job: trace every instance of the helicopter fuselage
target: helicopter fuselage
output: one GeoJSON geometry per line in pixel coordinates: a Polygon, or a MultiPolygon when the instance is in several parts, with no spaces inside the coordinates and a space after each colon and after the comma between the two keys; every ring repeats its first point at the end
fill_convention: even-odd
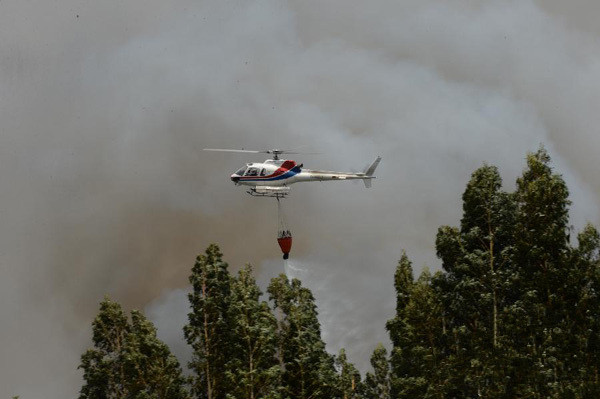
{"type": "Polygon", "coordinates": [[[361,173],[352,173],[303,169],[303,164],[298,165],[294,160],[282,160],[279,156],[283,154],[300,154],[292,151],[277,149],[257,151],[258,150],[233,149],[205,148],[204,151],[243,153],[250,153],[255,154],[262,153],[274,155],[272,159],[268,159],[261,163],[248,163],[230,176],[231,180],[237,185],[251,186],[247,193],[256,196],[282,198],[289,194],[291,184],[299,182],[345,180],[362,180],[366,188],[371,187],[371,181],[375,178],[374,173],[382,157],[377,157],[374,162],[361,173]]]}
{"type": "Polygon", "coordinates": [[[257,187],[273,187],[288,186],[297,182],[320,181],[349,180],[354,179],[369,180],[375,177],[364,173],[351,173],[302,169],[303,164],[299,165],[294,161],[290,160],[279,160],[269,159],[262,163],[249,163],[231,175],[231,180],[237,185],[243,185],[257,187]]]}

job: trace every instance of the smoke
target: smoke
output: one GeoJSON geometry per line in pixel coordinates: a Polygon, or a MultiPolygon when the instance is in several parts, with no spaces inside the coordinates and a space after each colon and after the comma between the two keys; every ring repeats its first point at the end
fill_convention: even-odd
{"type": "Polygon", "coordinates": [[[187,279],[196,254],[212,242],[219,243],[233,272],[246,262],[254,263],[261,286],[284,269],[275,239],[276,207],[273,200],[251,198],[228,180],[229,174],[243,163],[263,158],[201,152],[202,147],[293,148],[324,152],[321,156],[296,156],[308,168],[338,170],[361,169],[378,155],[384,156],[372,189],[350,183],[296,184],[285,204],[294,241],[290,264],[315,294],[329,351],[346,346],[350,359],[366,370],[370,353],[378,342],[388,342],[383,324],[394,314],[393,271],[402,249],[406,249],[418,272],[425,265],[438,269],[433,243],[438,225],[459,223],[461,209],[460,196],[471,172],[485,161],[499,166],[508,190],[524,167],[524,153],[545,144],[572,191],[572,221],[578,229],[587,221],[597,223],[600,188],[597,164],[600,67],[596,5],[588,2],[528,1],[477,2],[469,1],[277,1],[81,2],[66,0],[59,3],[0,1],[0,271],[0,396],[60,398],[75,395],[81,383],[79,356],[90,343],[90,323],[105,293],[129,308],[145,308],[164,338],[184,362],[187,351],[181,337],[181,325],[185,323],[187,279]]]}

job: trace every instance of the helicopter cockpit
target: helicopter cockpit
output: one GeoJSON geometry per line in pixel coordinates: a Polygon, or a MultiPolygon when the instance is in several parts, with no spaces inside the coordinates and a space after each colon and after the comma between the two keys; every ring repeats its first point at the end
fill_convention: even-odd
{"type": "Polygon", "coordinates": [[[243,176],[247,169],[247,166],[245,166],[241,168],[235,172],[234,171],[234,175],[243,176]]]}
{"type": "Polygon", "coordinates": [[[244,175],[245,176],[253,177],[254,176],[258,176],[259,172],[259,168],[253,167],[249,167],[246,171],[244,175]]]}
{"type": "Polygon", "coordinates": [[[244,175],[249,167],[247,165],[239,169],[230,176],[232,177],[230,177],[233,182],[237,184],[240,179],[241,176],[245,176],[244,175]]]}
{"type": "Polygon", "coordinates": [[[287,160],[271,159],[266,161],[263,163],[249,163],[236,171],[230,177],[233,182],[238,183],[242,177],[263,177],[268,176],[280,169],[279,168],[290,169],[297,165],[294,161],[287,160]]]}
{"type": "Polygon", "coordinates": [[[231,180],[235,182],[239,181],[240,177],[244,176],[247,177],[262,176],[266,176],[272,172],[268,170],[261,164],[248,164],[241,168],[231,175],[231,180]]]}

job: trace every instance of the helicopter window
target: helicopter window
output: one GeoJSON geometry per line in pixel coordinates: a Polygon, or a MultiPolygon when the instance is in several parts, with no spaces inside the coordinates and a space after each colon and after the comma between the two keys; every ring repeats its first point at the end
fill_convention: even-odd
{"type": "Polygon", "coordinates": [[[266,176],[266,170],[267,169],[263,168],[260,173],[260,176],[266,176]]]}
{"type": "Polygon", "coordinates": [[[248,168],[247,172],[246,172],[245,176],[257,176],[258,174],[258,168],[248,168]]]}
{"type": "Polygon", "coordinates": [[[234,173],[237,175],[242,176],[243,176],[245,171],[246,171],[247,167],[245,166],[243,167],[234,173]]]}

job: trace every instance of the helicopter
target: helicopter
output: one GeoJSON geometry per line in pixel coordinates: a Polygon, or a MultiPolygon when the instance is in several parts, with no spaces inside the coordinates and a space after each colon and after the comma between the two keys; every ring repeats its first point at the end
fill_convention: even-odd
{"type": "Polygon", "coordinates": [[[374,172],[381,160],[380,156],[361,173],[352,173],[303,169],[303,164],[298,164],[292,160],[280,159],[281,154],[300,154],[302,153],[278,149],[258,151],[254,150],[221,149],[205,148],[206,151],[264,154],[271,154],[272,158],[260,163],[248,163],[239,169],[230,176],[231,181],[236,185],[249,186],[248,194],[259,197],[285,198],[290,192],[289,185],[299,182],[353,180],[362,180],[366,188],[371,188],[372,179],[375,179],[374,172]]]}

